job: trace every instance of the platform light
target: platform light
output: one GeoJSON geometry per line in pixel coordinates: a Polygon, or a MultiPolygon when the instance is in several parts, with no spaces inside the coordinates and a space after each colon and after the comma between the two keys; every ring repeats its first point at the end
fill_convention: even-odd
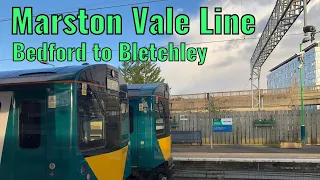
{"type": "Polygon", "coordinates": [[[316,29],[316,27],[312,25],[307,26],[303,27],[303,32],[305,33],[309,33],[310,32],[311,33],[310,40],[312,43],[315,39],[316,29]]]}
{"type": "Polygon", "coordinates": [[[316,32],[316,27],[312,25],[307,26],[303,27],[303,32],[305,33],[312,32],[316,32]]]}

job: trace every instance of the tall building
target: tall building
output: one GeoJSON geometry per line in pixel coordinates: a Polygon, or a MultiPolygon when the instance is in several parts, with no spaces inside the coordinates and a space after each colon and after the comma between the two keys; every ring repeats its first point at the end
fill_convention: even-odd
{"type": "MultiPolygon", "coordinates": [[[[299,56],[295,54],[291,57],[275,67],[271,69],[267,77],[267,88],[287,88],[296,86],[300,86],[300,79],[299,64],[300,66],[299,56]]],[[[320,85],[320,42],[316,42],[304,49],[305,53],[304,55],[303,74],[304,86],[311,86],[320,85]]],[[[314,108],[314,106],[309,106],[308,108],[314,108]]],[[[298,45],[297,48],[298,51],[298,45]]]]}

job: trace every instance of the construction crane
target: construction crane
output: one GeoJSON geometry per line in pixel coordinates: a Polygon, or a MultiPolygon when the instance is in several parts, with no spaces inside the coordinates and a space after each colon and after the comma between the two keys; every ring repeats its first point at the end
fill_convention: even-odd
{"type": "MultiPolygon", "coordinates": [[[[269,19],[265,28],[260,38],[252,56],[250,62],[251,68],[251,88],[252,108],[252,112],[256,111],[260,112],[260,110],[261,106],[260,99],[261,101],[260,92],[260,77],[261,69],[266,60],[294,23],[304,9],[304,5],[308,4],[312,0],[277,0],[276,4],[269,19]],[[303,3],[306,2],[306,4],[303,3]]],[[[259,114],[260,119],[260,113],[259,114]]]]}

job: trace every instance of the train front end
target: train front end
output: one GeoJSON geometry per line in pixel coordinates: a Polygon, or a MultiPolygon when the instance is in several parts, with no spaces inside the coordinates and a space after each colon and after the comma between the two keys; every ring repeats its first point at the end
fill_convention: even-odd
{"type": "Polygon", "coordinates": [[[104,65],[85,65],[54,68],[5,72],[0,72],[0,179],[11,180],[31,179],[52,180],[77,179],[92,180],[96,179],[103,180],[113,179],[118,180],[126,179],[131,173],[129,142],[130,137],[129,132],[128,103],[126,97],[126,91],[121,92],[121,88],[125,82],[119,80],[118,70],[112,66],[104,65]]]}

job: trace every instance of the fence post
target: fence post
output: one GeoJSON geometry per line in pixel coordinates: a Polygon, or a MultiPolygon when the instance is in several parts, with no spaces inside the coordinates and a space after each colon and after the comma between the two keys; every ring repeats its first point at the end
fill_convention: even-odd
{"type": "Polygon", "coordinates": [[[210,97],[210,93],[207,93],[208,105],[208,113],[210,128],[210,145],[212,150],[212,138],[213,140],[212,133],[212,125],[213,123],[211,119],[211,106],[210,97]]]}

